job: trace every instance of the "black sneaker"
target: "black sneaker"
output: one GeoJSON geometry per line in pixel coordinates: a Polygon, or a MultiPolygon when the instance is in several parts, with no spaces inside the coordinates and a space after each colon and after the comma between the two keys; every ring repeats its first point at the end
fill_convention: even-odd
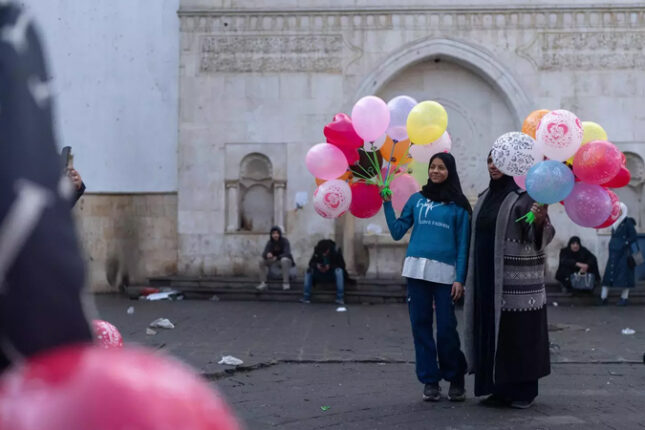
{"type": "Polygon", "coordinates": [[[487,407],[499,408],[508,406],[509,402],[505,399],[495,394],[492,394],[487,397],[479,402],[480,405],[487,407]]]}
{"type": "Polygon", "coordinates": [[[449,388],[448,397],[450,401],[457,402],[465,401],[466,396],[465,395],[464,379],[463,377],[455,381],[452,381],[449,388]]]}
{"type": "Polygon", "coordinates": [[[603,299],[600,299],[599,304],[599,306],[606,306],[610,303],[609,302],[607,298],[603,299]]]}
{"type": "Polygon", "coordinates": [[[425,385],[423,393],[423,400],[426,401],[436,402],[440,400],[441,396],[440,394],[441,390],[438,383],[430,383],[425,385]]]}

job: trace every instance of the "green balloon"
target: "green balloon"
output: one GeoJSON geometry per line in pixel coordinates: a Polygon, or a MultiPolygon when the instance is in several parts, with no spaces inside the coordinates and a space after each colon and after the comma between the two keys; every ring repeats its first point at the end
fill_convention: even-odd
{"type": "Polygon", "coordinates": [[[423,186],[427,183],[429,175],[428,174],[428,167],[427,163],[421,163],[415,160],[408,164],[408,170],[412,176],[416,179],[419,184],[423,186]]]}

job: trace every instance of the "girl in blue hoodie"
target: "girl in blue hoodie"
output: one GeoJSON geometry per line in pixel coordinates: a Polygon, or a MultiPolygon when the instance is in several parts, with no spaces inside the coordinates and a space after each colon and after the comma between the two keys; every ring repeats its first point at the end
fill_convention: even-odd
{"type": "Polygon", "coordinates": [[[466,273],[469,243],[471,207],[462,191],[454,157],[448,153],[437,153],[429,160],[429,180],[421,191],[411,196],[397,220],[391,201],[387,200],[384,205],[386,220],[393,240],[400,240],[412,226],[412,231],[401,275],[407,278],[407,297],[416,355],[416,373],[420,382],[424,384],[423,400],[436,401],[441,399],[439,381],[443,379],[450,382],[448,396],[451,401],[461,401],[465,399],[464,380],[466,361],[461,349],[453,303],[462,297],[466,273]],[[433,335],[433,304],[437,315],[437,343],[433,335]]]}

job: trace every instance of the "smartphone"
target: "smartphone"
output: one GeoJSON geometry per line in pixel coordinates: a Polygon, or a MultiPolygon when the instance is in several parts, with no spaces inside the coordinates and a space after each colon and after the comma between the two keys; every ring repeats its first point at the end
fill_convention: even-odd
{"type": "Polygon", "coordinates": [[[73,156],[71,152],[71,148],[70,146],[66,146],[62,148],[61,153],[61,163],[63,167],[63,172],[66,174],[69,170],[69,169],[73,168],[73,156]]]}

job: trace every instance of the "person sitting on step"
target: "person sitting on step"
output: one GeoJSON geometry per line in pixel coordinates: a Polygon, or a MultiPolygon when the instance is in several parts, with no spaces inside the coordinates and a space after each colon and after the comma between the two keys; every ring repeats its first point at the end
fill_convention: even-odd
{"type": "Polygon", "coordinates": [[[270,231],[270,238],[265,247],[259,264],[260,274],[260,283],[256,288],[260,291],[267,290],[267,280],[270,269],[273,265],[279,264],[281,267],[283,283],[283,290],[290,290],[290,270],[294,262],[291,252],[289,242],[287,238],[282,236],[282,232],[279,226],[273,226],[270,231]]]}
{"type": "Polygon", "coordinates": [[[312,289],[314,282],[330,282],[334,281],[336,285],[336,297],[335,302],[338,304],[344,304],[344,288],[346,275],[345,266],[345,262],[342,253],[333,240],[326,239],[318,242],[309,263],[309,267],[305,273],[304,288],[304,295],[300,302],[306,303],[310,303],[312,289]]]}

